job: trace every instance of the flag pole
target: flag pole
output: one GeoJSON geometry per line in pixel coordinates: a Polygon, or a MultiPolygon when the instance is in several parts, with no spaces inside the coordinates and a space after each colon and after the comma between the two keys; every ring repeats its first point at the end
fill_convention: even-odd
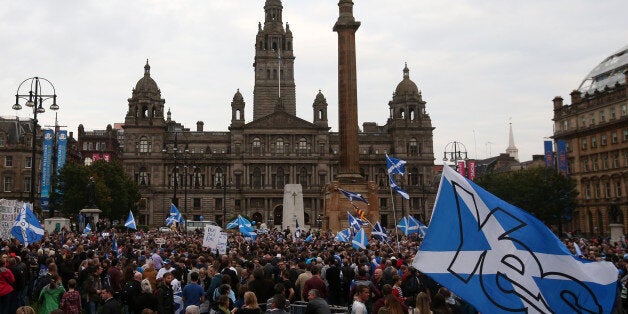
{"type": "MultiPolygon", "coordinates": [[[[365,217],[364,219],[370,226],[371,224],[371,226],[373,230],[375,226],[365,217]]],[[[392,251],[393,249],[388,242],[384,241],[380,241],[380,242],[384,242],[392,251]]],[[[350,201],[354,208],[358,209],[360,208],[356,205],[351,201],[350,201]]],[[[371,235],[372,237],[372,232],[371,235]]],[[[399,246],[398,249],[399,251],[399,246]]]]}
{"type": "Polygon", "coordinates": [[[390,173],[388,174],[389,178],[389,184],[390,190],[391,200],[393,211],[393,216],[395,228],[395,234],[397,245],[397,249],[399,253],[400,251],[399,237],[398,235],[397,228],[396,223],[397,225],[396,212],[396,211],[394,203],[394,198],[392,186],[390,186],[390,178],[391,174],[390,173]]]}

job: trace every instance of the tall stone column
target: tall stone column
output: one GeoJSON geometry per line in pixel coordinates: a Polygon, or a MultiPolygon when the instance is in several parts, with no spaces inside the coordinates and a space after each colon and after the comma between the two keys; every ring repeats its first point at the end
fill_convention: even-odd
{"type": "Polygon", "coordinates": [[[324,215],[323,228],[335,232],[348,227],[347,211],[355,212],[348,199],[340,192],[340,188],[345,190],[362,194],[368,200],[369,204],[360,203],[356,204],[361,209],[365,210],[366,218],[373,223],[379,220],[379,214],[377,206],[377,187],[374,182],[366,182],[360,174],[359,153],[357,90],[356,56],[355,33],[361,24],[353,17],[353,0],[340,0],[338,4],[339,8],[339,17],[332,30],[338,33],[338,102],[339,124],[339,172],[337,178],[326,186],[324,200],[324,215]]]}
{"type": "Polygon", "coordinates": [[[339,17],[332,30],[338,33],[338,105],[339,127],[339,173],[338,180],[341,182],[354,182],[361,181],[359,166],[358,116],[357,103],[356,47],[355,44],[355,34],[361,23],[355,20],[353,13],[353,0],[340,0],[338,4],[339,8],[339,17]]]}

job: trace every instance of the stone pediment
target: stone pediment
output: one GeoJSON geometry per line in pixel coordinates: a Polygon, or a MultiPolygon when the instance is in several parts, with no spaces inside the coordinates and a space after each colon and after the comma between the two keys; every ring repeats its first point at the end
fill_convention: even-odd
{"type": "Polygon", "coordinates": [[[305,120],[290,114],[283,111],[276,111],[273,113],[253,121],[249,123],[244,126],[245,129],[319,129],[321,128],[317,125],[305,120]]]}

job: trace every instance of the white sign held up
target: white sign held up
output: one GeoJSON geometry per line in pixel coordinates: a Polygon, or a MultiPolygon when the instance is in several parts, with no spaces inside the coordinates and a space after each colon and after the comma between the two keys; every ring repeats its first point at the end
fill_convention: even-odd
{"type": "Polygon", "coordinates": [[[213,250],[213,249],[217,249],[218,246],[220,233],[221,229],[219,226],[208,225],[204,227],[203,247],[208,247],[213,250]]]}

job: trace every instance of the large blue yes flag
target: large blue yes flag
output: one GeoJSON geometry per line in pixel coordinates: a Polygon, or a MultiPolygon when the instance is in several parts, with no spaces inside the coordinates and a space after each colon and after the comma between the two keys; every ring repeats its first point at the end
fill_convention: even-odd
{"type": "Polygon", "coordinates": [[[413,262],[415,267],[475,306],[481,313],[610,313],[616,296],[618,271],[611,263],[586,261],[574,257],[560,241],[544,224],[528,213],[494,196],[445,165],[432,218],[425,238],[413,262]]]}

